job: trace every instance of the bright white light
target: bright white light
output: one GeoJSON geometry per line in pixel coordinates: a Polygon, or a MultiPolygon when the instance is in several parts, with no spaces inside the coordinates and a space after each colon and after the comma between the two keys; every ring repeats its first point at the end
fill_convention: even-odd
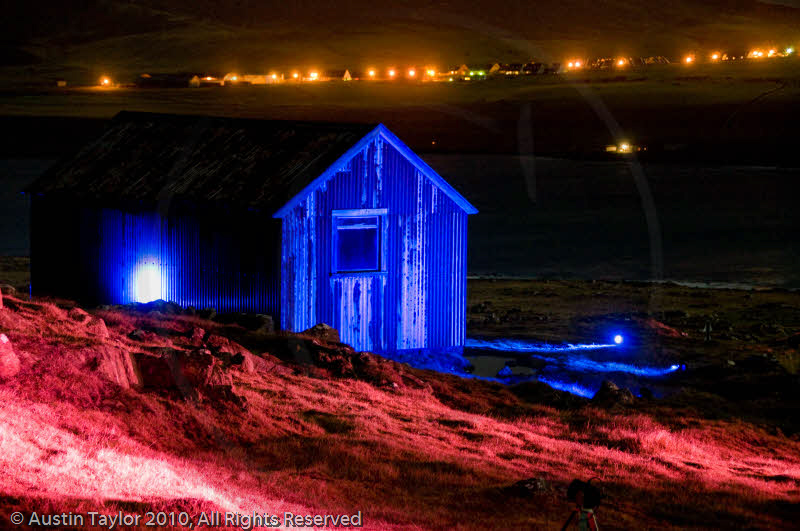
{"type": "Polygon", "coordinates": [[[136,291],[135,298],[136,302],[145,303],[160,299],[162,298],[162,282],[160,269],[157,264],[150,262],[144,262],[138,266],[136,273],[136,291]]]}
{"type": "Polygon", "coordinates": [[[614,343],[618,345],[622,344],[624,340],[623,336],[618,334],[614,336],[614,343]]]}

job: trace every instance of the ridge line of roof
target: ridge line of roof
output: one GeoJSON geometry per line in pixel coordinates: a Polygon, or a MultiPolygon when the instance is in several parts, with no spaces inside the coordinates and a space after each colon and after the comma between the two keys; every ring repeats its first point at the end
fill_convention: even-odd
{"type": "Polygon", "coordinates": [[[469,215],[478,213],[477,209],[464,197],[385,126],[381,123],[357,142],[319,176],[297,193],[273,214],[273,218],[282,218],[299,203],[315,188],[335,175],[342,166],[350,160],[377,136],[381,136],[386,140],[462,209],[469,215]]]}

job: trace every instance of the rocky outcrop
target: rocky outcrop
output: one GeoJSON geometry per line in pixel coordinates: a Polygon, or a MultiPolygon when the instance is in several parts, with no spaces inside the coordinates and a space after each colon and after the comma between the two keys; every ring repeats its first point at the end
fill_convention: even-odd
{"type": "Polygon", "coordinates": [[[233,324],[238,325],[247,330],[259,334],[273,334],[275,331],[274,321],[270,315],[261,314],[239,313],[220,314],[214,318],[215,321],[224,324],[233,324]]]}
{"type": "Polygon", "coordinates": [[[15,297],[17,293],[17,289],[12,286],[7,284],[4,284],[0,285],[0,294],[15,297]]]}
{"type": "Polygon", "coordinates": [[[551,487],[548,481],[543,478],[535,477],[521,480],[505,488],[506,494],[524,498],[531,497],[535,495],[550,492],[551,487]]]}
{"type": "Polygon", "coordinates": [[[87,322],[90,318],[88,313],[82,309],[76,306],[69,310],[68,314],[67,314],[70,319],[78,323],[83,324],[87,322]]]}
{"type": "Polygon", "coordinates": [[[592,400],[593,403],[604,406],[611,406],[619,404],[628,404],[634,402],[634,396],[630,390],[626,388],[621,388],[611,381],[604,380],[592,400]]]}
{"type": "Polygon", "coordinates": [[[98,317],[91,316],[86,324],[87,333],[102,339],[105,339],[109,337],[109,332],[106,325],[104,320],[98,317]]]}
{"type": "Polygon", "coordinates": [[[324,323],[319,323],[300,333],[300,335],[307,336],[329,343],[340,343],[340,336],[338,330],[324,323]]]}
{"type": "Polygon", "coordinates": [[[21,366],[19,358],[14,350],[11,340],[4,334],[0,334],[0,379],[11,379],[19,373],[21,366]]]}
{"type": "Polygon", "coordinates": [[[109,380],[119,386],[125,388],[136,388],[141,386],[141,381],[134,362],[133,357],[129,351],[118,348],[102,346],[94,349],[97,355],[95,359],[97,366],[97,370],[109,380]]]}
{"type": "Polygon", "coordinates": [[[109,332],[103,319],[91,315],[79,307],[75,306],[68,311],[67,315],[69,319],[79,324],[85,325],[87,334],[103,339],[109,338],[109,332]]]}

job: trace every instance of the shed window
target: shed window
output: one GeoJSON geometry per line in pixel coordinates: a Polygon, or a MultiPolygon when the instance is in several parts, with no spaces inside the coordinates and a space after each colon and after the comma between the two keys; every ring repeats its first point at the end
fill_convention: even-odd
{"type": "Polygon", "coordinates": [[[335,268],[336,273],[351,272],[361,272],[380,271],[381,267],[380,260],[380,228],[381,216],[376,215],[362,216],[334,216],[335,268]]]}

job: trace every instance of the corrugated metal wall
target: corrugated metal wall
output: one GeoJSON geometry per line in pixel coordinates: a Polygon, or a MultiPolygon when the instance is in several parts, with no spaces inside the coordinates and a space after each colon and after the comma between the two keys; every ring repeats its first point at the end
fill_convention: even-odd
{"type": "Polygon", "coordinates": [[[361,350],[386,351],[413,349],[461,347],[465,339],[467,214],[417,170],[403,155],[379,138],[357,155],[328,182],[310,195],[283,218],[282,261],[282,328],[300,331],[323,321],[339,329],[342,340],[361,350]],[[387,208],[383,236],[383,260],[386,272],[376,273],[332,274],[332,212],[336,210],[387,208]]]}
{"type": "Polygon", "coordinates": [[[71,207],[63,201],[36,198],[31,227],[36,227],[32,240],[34,270],[31,282],[37,293],[56,294],[96,304],[125,304],[159,298],[198,308],[214,308],[219,312],[243,312],[266,313],[279,318],[279,252],[280,222],[262,214],[229,210],[196,210],[178,205],[163,216],[151,208],[137,211],[83,206],[71,207]],[[67,230],[60,229],[59,219],[69,220],[67,230]]]}

